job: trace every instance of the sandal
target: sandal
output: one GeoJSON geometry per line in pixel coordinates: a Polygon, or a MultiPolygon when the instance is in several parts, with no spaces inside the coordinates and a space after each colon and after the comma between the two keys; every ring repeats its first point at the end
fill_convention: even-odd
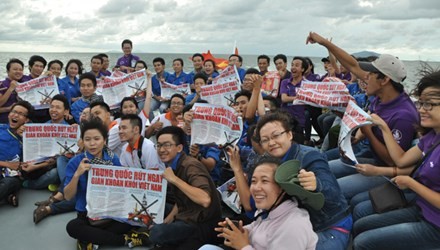
{"type": "Polygon", "coordinates": [[[35,202],[34,206],[49,206],[50,204],[59,202],[62,200],[59,200],[55,198],[54,199],[54,195],[51,195],[47,200],[35,202]]]}
{"type": "Polygon", "coordinates": [[[18,207],[19,203],[17,194],[16,193],[12,193],[8,195],[7,199],[7,203],[14,207],[18,207]]]}
{"type": "Polygon", "coordinates": [[[42,205],[35,209],[33,213],[33,220],[35,224],[37,224],[42,220],[51,214],[49,212],[46,208],[47,207],[42,205]]]}

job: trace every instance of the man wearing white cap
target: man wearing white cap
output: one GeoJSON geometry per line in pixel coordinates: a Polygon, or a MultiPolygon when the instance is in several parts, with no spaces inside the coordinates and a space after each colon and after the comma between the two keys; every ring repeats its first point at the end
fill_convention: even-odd
{"type": "MultiPolygon", "coordinates": [[[[404,91],[404,87],[401,83],[406,77],[406,71],[404,63],[396,57],[388,54],[383,54],[373,62],[363,62],[359,63],[351,56],[343,50],[314,32],[310,32],[306,43],[318,43],[328,49],[347,70],[366,82],[366,95],[375,97],[369,108],[371,113],[375,113],[385,121],[392,131],[394,138],[404,151],[408,150],[416,134],[415,125],[419,124],[419,117],[416,109],[413,103],[409,97],[404,91]]],[[[357,165],[357,171],[353,168],[346,167],[339,159],[329,162],[330,168],[337,178],[345,197],[349,200],[355,195],[362,192],[367,191],[371,188],[385,182],[387,180],[380,176],[367,177],[361,174],[372,175],[371,170],[373,166],[360,164],[362,166],[357,165]],[[364,168],[369,168],[367,169],[364,173],[364,168]]],[[[375,165],[390,166],[395,166],[384,143],[382,134],[377,127],[369,126],[364,126],[358,132],[355,137],[353,144],[364,138],[369,140],[372,158],[358,158],[359,163],[370,163],[375,165]]]]}

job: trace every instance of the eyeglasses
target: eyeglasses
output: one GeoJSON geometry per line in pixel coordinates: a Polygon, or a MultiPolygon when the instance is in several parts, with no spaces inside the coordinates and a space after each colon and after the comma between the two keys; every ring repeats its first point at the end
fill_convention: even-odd
{"type": "Polygon", "coordinates": [[[436,103],[424,102],[423,102],[418,101],[414,102],[416,108],[419,109],[422,107],[425,111],[430,111],[436,106],[440,106],[440,103],[436,103]]]}
{"type": "Polygon", "coordinates": [[[272,140],[278,140],[283,134],[287,132],[288,131],[282,131],[284,132],[273,133],[270,138],[261,139],[260,141],[260,145],[264,146],[265,145],[269,143],[271,139],[272,140]]]}
{"type": "Polygon", "coordinates": [[[156,149],[159,150],[162,148],[166,150],[172,149],[171,148],[172,146],[176,146],[178,144],[173,144],[168,142],[166,143],[162,143],[164,144],[157,143],[155,146],[156,149]]]}
{"type": "Polygon", "coordinates": [[[28,115],[21,112],[19,112],[15,110],[11,110],[10,113],[19,115],[24,117],[28,117],[26,116],[28,115]]]}
{"type": "Polygon", "coordinates": [[[183,104],[184,103],[176,102],[171,102],[171,106],[182,106],[183,104]]]}

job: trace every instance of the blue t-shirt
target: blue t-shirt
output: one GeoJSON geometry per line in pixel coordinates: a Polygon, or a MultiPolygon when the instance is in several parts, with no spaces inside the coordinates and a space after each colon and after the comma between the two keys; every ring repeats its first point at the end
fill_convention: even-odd
{"type": "Polygon", "coordinates": [[[18,155],[19,159],[22,159],[22,154],[23,150],[22,143],[22,138],[19,136],[13,133],[14,132],[10,129],[9,124],[0,124],[0,161],[9,161],[16,160],[18,155]]]}
{"type": "Polygon", "coordinates": [[[178,75],[177,77],[175,72],[171,74],[170,73],[169,79],[169,83],[172,84],[177,85],[181,85],[185,83],[189,83],[188,78],[186,73],[182,71],[179,76],[178,75]]]}
{"type": "MultiPolygon", "coordinates": [[[[87,186],[88,172],[86,172],[79,177],[76,195],[76,202],[75,209],[79,212],[86,212],[86,194],[87,186]]],[[[69,184],[73,177],[81,162],[85,158],[86,154],[88,159],[93,159],[93,156],[87,152],[74,156],[68,163],[66,167],[66,174],[64,184],[64,188],[69,184]]],[[[114,166],[121,166],[121,164],[118,157],[115,154],[112,159],[104,150],[103,152],[103,160],[111,160],[114,166]]]]}

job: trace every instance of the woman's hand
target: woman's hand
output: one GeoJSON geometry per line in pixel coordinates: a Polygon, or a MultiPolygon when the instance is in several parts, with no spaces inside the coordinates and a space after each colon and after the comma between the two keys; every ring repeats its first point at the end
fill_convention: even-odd
{"type": "Polygon", "coordinates": [[[246,246],[251,244],[250,243],[249,238],[249,234],[248,230],[243,228],[243,222],[239,220],[239,227],[238,227],[228,218],[226,218],[225,221],[217,223],[220,227],[215,228],[215,231],[220,232],[217,237],[221,237],[225,238],[224,243],[225,246],[231,247],[235,249],[241,249],[246,246]]]}
{"type": "Polygon", "coordinates": [[[305,189],[309,191],[315,191],[317,187],[316,178],[315,174],[314,173],[310,171],[310,172],[303,169],[301,169],[298,175],[299,181],[301,186],[305,189]]]}
{"type": "Polygon", "coordinates": [[[401,176],[397,176],[391,180],[401,189],[411,189],[411,184],[415,182],[416,182],[412,177],[408,176],[400,175],[401,176]]]}
{"type": "Polygon", "coordinates": [[[386,122],[379,116],[376,114],[371,114],[371,122],[382,130],[382,131],[386,128],[388,128],[388,126],[386,122]]]}
{"type": "Polygon", "coordinates": [[[374,176],[378,175],[377,172],[377,167],[373,165],[369,164],[356,164],[356,170],[361,174],[367,176],[374,176]]]}
{"type": "Polygon", "coordinates": [[[87,171],[89,171],[91,168],[91,164],[90,164],[88,159],[86,158],[84,158],[80,163],[80,164],[77,169],[75,173],[76,176],[79,177],[87,171]]]}
{"type": "Polygon", "coordinates": [[[231,167],[231,169],[235,172],[242,170],[242,166],[240,156],[239,150],[238,146],[234,145],[226,147],[226,150],[229,157],[229,163],[231,167]]]}

